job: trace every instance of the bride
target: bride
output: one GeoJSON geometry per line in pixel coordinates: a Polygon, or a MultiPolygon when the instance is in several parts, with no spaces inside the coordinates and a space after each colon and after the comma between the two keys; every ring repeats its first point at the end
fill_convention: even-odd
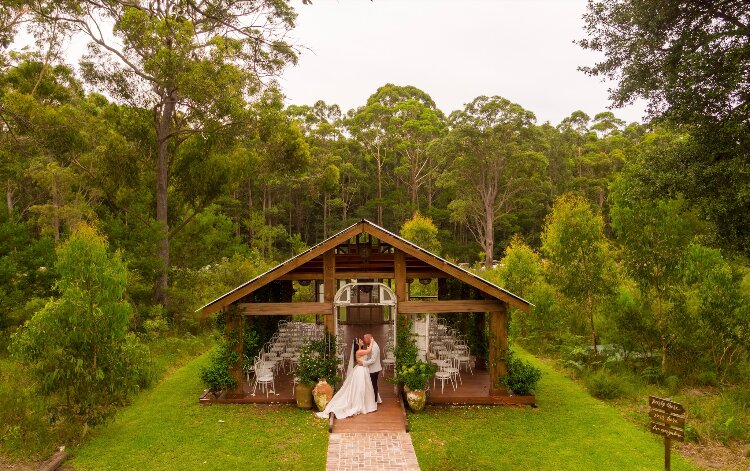
{"type": "Polygon", "coordinates": [[[325,410],[316,415],[321,418],[328,418],[332,411],[336,418],[340,419],[359,414],[366,414],[378,410],[368,368],[355,363],[370,353],[372,347],[365,348],[363,339],[355,339],[352,346],[346,378],[340,389],[326,406],[325,410]]]}

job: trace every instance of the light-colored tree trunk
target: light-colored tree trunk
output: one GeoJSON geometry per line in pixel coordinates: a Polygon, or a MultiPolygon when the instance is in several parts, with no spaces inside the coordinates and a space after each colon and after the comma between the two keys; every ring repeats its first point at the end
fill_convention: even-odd
{"type": "Polygon", "coordinates": [[[12,215],[14,207],[14,192],[12,183],[9,179],[7,183],[6,194],[6,204],[9,217],[12,215]]]}
{"type": "Polygon", "coordinates": [[[377,196],[378,200],[377,209],[377,222],[379,226],[383,225],[382,195],[382,160],[380,156],[380,152],[378,149],[377,154],[376,164],[377,174],[377,196]]]}
{"type": "Polygon", "coordinates": [[[57,181],[53,179],[53,186],[51,194],[52,198],[53,213],[52,218],[52,225],[54,237],[54,241],[57,243],[60,239],[60,228],[59,209],[60,205],[59,192],[57,186],[57,181]]]}
{"type": "Polygon", "coordinates": [[[328,220],[327,222],[328,216],[328,194],[324,192],[323,205],[323,239],[327,238],[328,231],[327,226],[328,220]]]}
{"type": "Polygon", "coordinates": [[[588,317],[589,317],[592,339],[593,345],[593,349],[594,355],[598,355],[598,345],[596,331],[594,321],[594,302],[593,298],[590,294],[587,300],[588,317]]]}
{"type": "Polygon", "coordinates": [[[491,269],[493,265],[494,247],[494,209],[492,205],[485,201],[485,211],[484,234],[484,241],[485,259],[484,264],[486,269],[491,269]]]}
{"type": "Polygon", "coordinates": [[[161,263],[161,273],[157,284],[156,301],[165,306],[168,302],[167,290],[169,283],[169,269],[170,265],[169,242],[168,197],[169,163],[170,159],[168,146],[172,127],[172,122],[176,107],[176,102],[173,96],[174,91],[168,91],[160,108],[157,129],[157,159],[156,218],[161,227],[162,233],[157,245],[157,253],[161,263]]]}

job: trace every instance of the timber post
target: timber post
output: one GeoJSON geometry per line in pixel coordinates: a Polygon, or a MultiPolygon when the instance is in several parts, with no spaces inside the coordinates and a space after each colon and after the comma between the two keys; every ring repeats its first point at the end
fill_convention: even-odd
{"type": "MultiPolygon", "coordinates": [[[[324,300],[327,305],[332,305],[336,291],[335,264],[335,249],[330,249],[323,254],[323,272],[324,294],[324,300]]],[[[324,324],[326,331],[332,335],[336,336],[334,314],[332,311],[324,314],[324,324]]]]}
{"type": "Polygon", "coordinates": [[[403,251],[396,249],[394,252],[394,268],[395,290],[397,301],[397,303],[401,303],[407,300],[407,289],[406,266],[405,255],[403,251]]]}
{"type": "Polygon", "coordinates": [[[503,303],[499,310],[489,313],[489,332],[490,336],[489,341],[490,389],[490,396],[507,395],[507,389],[500,384],[500,378],[507,375],[508,339],[507,305],[503,303]]]}
{"type": "Polygon", "coordinates": [[[237,359],[230,368],[229,373],[235,380],[236,384],[235,388],[227,390],[226,395],[227,398],[236,398],[244,396],[244,389],[243,385],[244,381],[243,361],[244,347],[244,315],[234,308],[225,309],[225,338],[230,343],[232,351],[237,354],[237,359]]]}

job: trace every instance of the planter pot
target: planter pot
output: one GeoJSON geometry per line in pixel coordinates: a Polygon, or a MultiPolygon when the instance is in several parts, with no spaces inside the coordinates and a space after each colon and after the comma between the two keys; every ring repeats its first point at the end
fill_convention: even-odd
{"type": "Polygon", "coordinates": [[[414,412],[419,412],[424,410],[426,402],[426,394],[425,390],[412,390],[406,387],[404,389],[406,397],[407,403],[410,409],[414,412]]]}
{"type": "Polygon", "coordinates": [[[312,392],[313,386],[309,385],[301,384],[297,384],[295,390],[295,398],[298,408],[305,409],[311,409],[313,404],[312,392]]]}
{"type": "Polygon", "coordinates": [[[312,392],[313,397],[316,405],[319,411],[323,411],[328,403],[333,397],[333,389],[331,385],[327,383],[325,379],[321,379],[315,387],[312,392]]]}

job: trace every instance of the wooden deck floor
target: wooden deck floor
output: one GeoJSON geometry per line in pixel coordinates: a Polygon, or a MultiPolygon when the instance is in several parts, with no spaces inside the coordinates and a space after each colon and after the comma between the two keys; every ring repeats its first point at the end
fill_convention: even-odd
{"type": "MultiPolygon", "coordinates": [[[[439,381],[434,384],[430,381],[427,403],[434,405],[484,404],[489,405],[532,405],[536,402],[534,396],[514,396],[510,395],[496,396],[489,396],[489,373],[485,370],[474,370],[474,374],[462,371],[463,384],[459,383],[456,391],[447,381],[443,393],[439,381]]],[[[334,431],[393,431],[396,427],[400,431],[405,431],[406,425],[401,400],[396,393],[394,385],[388,382],[387,378],[392,376],[392,371],[387,371],[380,375],[378,384],[383,404],[379,405],[378,411],[370,414],[334,421],[334,431]]],[[[268,396],[259,389],[251,396],[252,388],[246,381],[243,385],[243,397],[229,398],[222,396],[218,399],[204,393],[200,400],[202,404],[218,403],[253,404],[257,403],[274,404],[295,404],[292,389],[292,375],[282,372],[276,376],[275,394],[270,392],[268,396]]],[[[387,336],[386,331],[387,325],[345,325],[344,333],[347,357],[352,340],[356,337],[361,337],[366,333],[370,333],[384,350],[387,336]]]]}
{"type": "Polygon", "coordinates": [[[446,382],[441,392],[441,381],[430,382],[427,403],[435,405],[443,404],[466,405],[533,405],[535,401],[535,396],[514,396],[510,395],[490,396],[489,391],[489,372],[485,370],[475,370],[472,374],[461,370],[461,379],[454,390],[450,382],[446,382]]]}
{"type": "MultiPolygon", "coordinates": [[[[387,381],[388,373],[380,374],[378,384],[379,392],[383,402],[378,405],[378,410],[369,414],[356,416],[344,419],[335,419],[332,431],[336,433],[399,432],[406,432],[406,420],[403,406],[396,392],[395,386],[387,381]]],[[[366,333],[371,333],[380,346],[382,351],[385,347],[387,334],[385,325],[348,325],[344,327],[345,345],[350,346],[354,337],[362,337],[366,333]]]]}

